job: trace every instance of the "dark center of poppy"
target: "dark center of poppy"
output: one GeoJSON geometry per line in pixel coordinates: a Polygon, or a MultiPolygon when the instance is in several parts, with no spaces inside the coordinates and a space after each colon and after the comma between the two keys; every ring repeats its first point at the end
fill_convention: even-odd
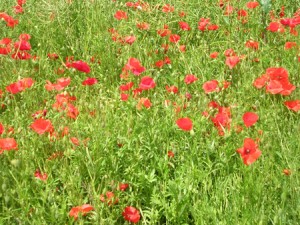
{"type": "Polygon", "coordinates": [[[250,153],[250,149],[246,149],[245,151],[247,155],[248,154],[250,153]]]}

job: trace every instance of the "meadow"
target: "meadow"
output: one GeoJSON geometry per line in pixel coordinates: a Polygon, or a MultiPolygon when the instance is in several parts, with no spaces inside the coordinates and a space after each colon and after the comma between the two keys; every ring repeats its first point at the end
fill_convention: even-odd
{"type": "Polygon", "coordinates": [[[93,0],[1,0],[0,11],[0,224],[108,224],[172,224],[176,225],[209,224],[288,224],[295,225],[300,223],[300,90],[300,2],[296,0],[231,1],[227,0],[159,0],[155,1],[93,0]]]}

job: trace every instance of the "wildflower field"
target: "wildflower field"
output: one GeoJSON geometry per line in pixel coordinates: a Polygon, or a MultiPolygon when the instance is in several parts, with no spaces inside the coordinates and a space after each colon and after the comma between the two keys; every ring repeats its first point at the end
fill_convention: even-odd
{"type": "Polygon", "coordinates": [[[147,1],[105,0],[8,0],[0,3],[0,224],[99,224],[103,225],[122,224],[172,224],[176,225],[225,224],[288,224],[295,225],[300,223],[300,16],[300,0],[168,0],[147,1]]]}

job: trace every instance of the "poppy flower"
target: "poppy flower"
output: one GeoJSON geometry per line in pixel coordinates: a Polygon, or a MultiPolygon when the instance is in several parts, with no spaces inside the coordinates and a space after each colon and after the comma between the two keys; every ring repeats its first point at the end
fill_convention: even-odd
{"type": "Polygon", "coordinates": [[[250,138],[245,138],[244,141],[244,146],[238,149],[237,150],[238,154],[239,153],[243,160],[244,164],[248,166],[249,165],[253,163],[260,157],[261,153],[261,152],[258,148],[257,143],[256,145],[255,141],[250,138]]]}
{"type": "Polygon", "coordinates": [[[243,121],[246,127],[249,127],[255,124],[259,118],[259,117],[256,113],[250,112],[246,112],[243,116],[243,121]]]}
{"type": "Polygon", "coordinates": [[[26,3],[26,0],[17,0],[17,4],[21,6],[26,3]]]}
{"type": "Polygon", "coordinates": [[[162,11],[165,13],[175,12],[174,11],[174,6],[168,5],[170,4],[166,4],[162,7],[162,11]]]}
{"type": "Polygon", "coordinates": [[[14,138],[1,138],[0,141],[0,154],[2,154],[6,149],[6,151],[13,150],[18,150],[18,147],[17,143],[14,138]]]}
{"type": "Polygon", "coordinates": [[[124,93],[121,93],[120,95],[120,99],[123,101],[127,101],[129,97],[129,95],[124,93]]]}
{"type": "Polygon", "coordinates": [[[162,37],[163,37],[167,36],[171,34],[171,30],[168,29],[168,26],[165,25],[164,28],[157,31],[157,34],[161,36],[162,37]]]}
{"type": "Polygon", "coordinates": [[[124,37],[124,42],[131,45],[135,42],[136,38],[134,35],[132,35],[124,37]]]}
{"type": "Polygon", "coordinates": [[[166,85],[166,88],[167,92],[175,94],[179,93],[178,92],[178,87],[174,86],[175,85],[170,86],[166,85]]]}
{"type": "Polygon", "coordinates": [[[176,34],[171,34],[169,38],[169,41],[173,43],[177,43],[180,39],[180,36],[176,34]]]}
{"type": "Polygon", "coordinates": [[[30,88],[33,84],[35,82],[31,79],[33,78],[24,78],[20,80],[7,86],[6,89],[9,92],[13,94],[16,94],[26,89],[26,88],[30,88]]]}
{"type": "Polygon", "coordinates": [[[245,44],[245,45],[247,48],[251,48],[255,50],[258,50],[259,47],[259,43],[255,41],[251,40],[248,40],[245,44]]]}
{"type": "Polygon", "coordinates": [[[148,109],[148,107],[149,109],[152,105],[151,101],[147,98],[140,98],[138,102],[136,107],[137,107],[138,110],[141,110],[142,109],[142,105],[143,106],[148,109]]]}
{"type": "Polygon", "coordinates": [[[105,195],[101,194],[100,197],[100,201],[104,203],[106,203],[110,206],[111,205],[117,204],[119,201],[119,199],[115,197],[114,193],[109,191],[107,191],[105,195]]]}
{"type": "Polygon", "coordinates": [[[174,158],[175,155],[173,151],[169,150],[167,154],[169,158],[174,158]]]}
{"type": "Polygon", "coordinates": [[[176,121],[177,126],[181,129],[185,131],[189,131],[193,129],[193,124],[191,119],[187,117],[188,118],[181,118],[176,121]]]}
{"type": "Polygon", "coordinates": [[[71,80],[71,78],[67,77],[69,78],[61,78],[57,79],[57,82],[53,84],[51,82],[47,80],[46,82],[47,84],[46,83],[45,88],[48,92],[49,91],[55,90],[60,91],[62,90],[70,84],[71,80]]]}
{"type": "Polygon", "coordinates": [[[212,31],[220,29],[219,28],[219,26],[215,24],[210,24],[212,25],[208,25],[207,28],[207,29],[212,31]]]}
{"type": "Polygon", "coordinates": [[[86,86],[86,85],[90,86],[95,84],[99,82],[98,81],[96,78],[91,78],[89,77],[85,79],[82,83],[82,85],[86,86]]]}
{"type": "Polygon", "coordinates": [[[210,23],[210,18],[200,18],[200,19],[198,23],[198,29],[203,32],[204,31],[207,29],[207,25],[210,23]]]}
{"type": "Polygon", "coordinates": [[[181,21],[177,23],[179,24],[179,25],[182,30],[187,31],[191,30],[191,29],[188,23],[181,21]]]}
{"type": "Polygon", "coordinates": [[[190,84],[193,83],[199,79],[194,75],[192,74],[187,74],[185,77],[184,81],[186,84],[190,84]]]}
{"type": "Polygon", "coordinates": [[[88,73],[90,73],[90,68],[88,64],[87,63],[80,60],[79,61],[75,61],[70,63],[67,62],[66,64],[68,68],[73,68],[81,72],[88,73]]]}
{"type": "Polygon", "coordinates": [[[0,135],[2,135],[4,133],[5,129],[2,123],[0,123],[0,135]]]}
{"type": "Polygon", "coordinates": [[[23,9],[22,6],[18,5],[17,5],[12,8],[14,8],[14,12],[15,14],[19,14],[23,13],[23,9]]]}
{"type": "Polygon", "coordinates": [[[143,67],[138,59],[134,58],[129,58],[128,62],[127,63],[124,68],[126,70],[130,70],[134,75],[138,76],[143,72],[145,71],[145,67],[143,67]]]}
{"type": "Polygon", "coordinates": [[[40,180],[45,181],[47,180],[48,176],[45,172],[43,175],[40,171],[40,170],[37,169],[34,174],[34,178],[35,177],[40,180]]]}
{"type": "Polygon", "coordinates": [[[130,222],[134,223],[138,223],[140,219],[140,215],[139,210],[138,211],[135,207],[129,206],[127,206],[122,213],[124,219],[130,222]]]}
{"type": "Polygon", "coordinates": [[[20,41],[15,42],[14,46],[16,50],[21,51],[27,51],[31,50],[31,46],[29,42],[24,40],[20,40],[20,41]]]}
{"type": "Polygon", "coordinates": [[[214,59],[217,58],[219,53],[218,52],[214,52],[210,54],[210,58],[214,59]]]}
{"type": "Polygon", "coordinates": [[[259,2],[253,1],[252,2],[248,2],[246,3],[246,7],[249,9],[254,9],[259,6],[259,2]]]}
{"type": "Polygon", "coordinates": [[[69,213],[69,216],[74,218],[74,220],[77,220],[79,216],[80,213],[83,217],[84,216],[89,212],[95,209],[94,208],[92,205],[88,204],[85,204],[81,206],[72,207],[72,208],[69,213]]]}
{"type": "Polygon", "coordinates": [[[289,101],[285,101],[284,104],[287,108],[291,110],[296,112],[300,110],[300,100],[293,100],[289,101]]]}
{"type": "Polygon", "coordinates": [[[164,65],[164,60],[160,60],[156,62],[155,61],[155,66],[158,68],[162,68],[164,65]]]}
{"type": "Polygon", "coordinates": [[[218,84],[220,83],[216,80],[210,80],[212,81],[208,81],[204,83],[202,87],[206,94],[213,92],[218,91],[220,90],[218,84]]]}
{"type": "Polygon", "coordinates": [[[149,24],[145,22],[139,22],[141,23],[137,23],[136,25],[138,29],[143,30],[149,30],[150,28],[150,24],[149,24]]]}
{"type": "Polygon", "coordinates": [[[280,23],[276,22],[271,22],[267,28],[267,30],[269,30],[271,32],[277,32],[278,31],[280,27],[280,23]]]}
{"type": "Polygon", "coordinates": [[[14,53],[11,55],[11,57],[12,59],[17,60],[28,60],[33,57],[30,55],[31,54],[25,51],[18,51],[14,53]]]}
{"type": "Polygon", "coordinates": [[[133,87],[134,83],[133,82],[129,82],[123,85],[120,85],[119,90],[122,91],[127,91],[131,89],[133,87]]]}
{"type": "Polygon", "coordinates": [[[297,47],[297,43],[295,42],[286,42],[285,45],[284,49],[286,50],[297,47]]]}
{"type": "Polygon", "coordinates": [[[121,10],[119,10],[115,13],[114,17],[118,20],[128,19],[126,18],[128,18],[127,13],[121,10]]]}
{"type": "Polygon", "coordinates": [[[40,118],[36,120],[31,124],[31,126],[30,127],[37,133],[41,135],[42,134],[46,133],[47,132],[52,132],[54,129],[52,124],[50,120],[42,119],[44,118],[40,118]]]}
{"type": "Polygon", "coordinates": [[[129,184],[125,183],[120,183],[119,186],[118,190],[119,189],[121,191],[125,191],[129,186],[129,184]]]}
{"type": "Polygon", "coordinates": [[[144,78],[143,76],[140,82],[139,87],[143,90],[148,90],[153,88],[157,85],[156,84],[153,79],[154,78],[148,77],[150,76],[145,76],[144,78]]]}
{"type": "Polygon", "coordinates": [[[232,69],[238,64],[240,60],[238,56],[231,56],[226,58],[226,62],[225,62],[227,66],[231,69],[232,69]]]}
{"type": "Polygon", "coordinates": [[[290,176],[291,174],[291,170],[289,169],[284,169],[283,172],[286,176],[290,176]]]}

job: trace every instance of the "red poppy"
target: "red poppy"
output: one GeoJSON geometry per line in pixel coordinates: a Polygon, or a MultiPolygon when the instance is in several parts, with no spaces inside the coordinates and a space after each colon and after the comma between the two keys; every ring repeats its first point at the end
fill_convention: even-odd
{"type": "Polygon", "coordinates": [[[208,81],[204,83],[202,87],[206,94],[213,92],[219,91],[220,90],[218,84],[219,86],[219,82],[216,80],[210,80],[212,81],[208,81]]]}
{"type": "Polygon", "coordinates": [[[284,104],[287,108],[291,110],[296,112],[300,110],[300,100],[293,100],[289,101],[285,101],[284,104]]]}
{"type": "Polygon", "coordinates": [[[2,154],[6,149],[6,151],[13,150],[18,150],[18,147],[17,143],[14,138],[1,138],[0,141],[0,154],[2,154]]]}
{"type": "Polygon", "coordinates": [[[207,26],[210,22],[210,18],[200,18],[199,22],[198,23],[198,29],[202,31],[202,32],[206,30],[207,28],[207,26]]]}
{"type": "Polygon", "coordinates": [[[243,121],[246,127],[249,127],[255,124],[259,118],[259,117],[256,113],[250,112],[246,112],[243,116],[243,121]]]}
{"type": "Polygon", "coordinates": [[[83,204],[85,205],[74,207],[72,208],[69,213],[69,216],[74,218],[74,220],[77,220],[79,215],[79,214],[83,214],[81,215],[84,216],[89,212],[95,209],[94,208],[94,207],[89,204],[83,204]]]}
{"type": "Polygon", "coordinates": [[[119,186],[118,190],[119,189],[121,191],[125,191],[129,186],[129,184],[125,183],[120,183],[119,186]]]}
{"type": "Polygon", "coordinates": [[[193,124],[191,119],[187,117],[188,118],[181,118],[176,121],[177,126],[181,129],[185,131],[189,131],[193,129],[193,124]]]}
{"type": "Polygon", "coordinates": [[[167,154],[169,158],[174,158],[175,155],[173,151],[169,150],[167,154]]]}
{"type": "Polygon", "coordinates": [[[0,135],[2,135],[4,133],[5,129],[2,123],[0,123],[0,135]]]}
{"type": "Polygon", "coordinates": [[[214,52],[210,54],[210,58],[214,59],[217,58],[219,53],[218,52],[214,52]]]}
{"type": "Polygon", "coordinates": [[[215,24],[210,24],[212,25],[208,25],[207,28],[209,30],[218,30],[219,28],[219,26],[215,24]]]}
{"type": "Polygon", "coordinates": [[[123,216],[125,220],[126,220],[133,223],[138,223],[140,219],[140,215],[139,210],[138,210],[134,207],[130,206],[127,206],[122,213],[123,216]]]}
{"type": "Polygon", "coordinates": [[[178,23],[181,29],[187,31],[191,30],[191,29],[188,23],[181,21],[179,22],[178,23]]]}
{"type": "Polygon", "coordinates": [[[170,86],[166,85],[166,88],[167,92],[174,93],[174,94],[178,93],[178,87],[174,86],[175,85],[170,86]]]}
{"type": "Polygon", "coordinates": [[[31,79],[33,78],[24,78],[20,80],[7,86],[6,89],[9,92],[13,94],[16,94],[26,89],[26,88],[30,88],[33,84],[35,82],[31,79]]]}
{"type": "Polygon", "coordinates": [[[87,63],[80,60],[79,61],[75,61],[70,63],[68,61],[66,64],[68,68],[74,68],[79,71],[82,72],[86,73],[90,73],[90,68],[88,64],[87,63]]]}
{"type": "Polygon", "coordinates": [[[150,28],[150,24],[149,24],[145,22],[141,22],[136,24],[137,28],[139,28],[141,30],[149,30],[150,28]]]}
{"type": "Polygon", "coordinates": [[[259,46],[259,43],[255,41],[251,40],[248,40],[245,45],[247,48],[251,48],[255,50],[258,50],[259,46]]]}
{"type": "Polygon", "coordinates": [[[269,68],[266,70],[266,74],[264,74],[260,77],[255,80],[253,84],[256,88],[262,88],[265,84],[266,86],[266,92],[273,94],[280,94],[285,96],[289,95],[293,92],[292,91],[296,89],[296,86],[295,86],[289,82],[288,75],[288,71],[281,67],[279,68],[269,68]]]}
{"type": "Polygon", "coordinates": [[[118,20],[128,19],[126,18],[128,18],[127,13],[121,10],[119,10],[115,13],[114,17],[118,20]]]}
{"type": "Polygon", "coordinates": [[[133,82],[129,82],[123,85],[120,85],[119,89],[121,90],[119,91],[127,91],[131,89],[133,87],[134,83],[133,82]]]}
{"type": "Polygon", "coordinates": [[[36,120],[31,124],[30,128],[31,127],[36,133],[41,134],[43,134],[47,132],[53,132],[54,129],[52,124],[50,120],[42,119],[44,118],[40,118],[36,120]]]}
{"type": "Polygon", "coordinates": [[[286,176],[290,176],[291,174],[291,170],[289,169],[284,169],[283,172],[286,176]]]}
{"type": "Polygon", "coordinates": [[[109,191],[107,191],[105,195],[101,194],[100,197],[100,201],[104,203],[106,203],[110,206],[111,205],[117,204],[119,201],[119,199],[115,197],[114,193],[109,191]]]}
{"type": "Polygon", "coordinates": [[[156,62],[155,61],[155,66],[158,68],[162,68],[164,65],[164,60],[160,60],[156,62]]]}
{"type": "Polygon", "coordinates": [[[232,69],[238,64],[240,60],[238,56],[229,56],[231,57],[227,57],[226,60],[226,65],[231,69],[232,69]]]}
{"type": "Polygon", "coordinates": [[[28,52],[24,51],[18,51],[14,53],[11,55],[12,60],[13,59],[18,60],[28,60],[32,57],[28,52]]]}
{"type": "Polygon", "coordinates": [[[145,108],[150,108],[152,105],[151,101],[147,98],[140,98],[138,102],[136,107],[137,107],[138,110],[141,110],[142,108],[143,105],[145,108]]]}
{"type": "Polygon", "coordinates": [[[169,13],[174,11],[174,7],[168,4],[166,4],[162,7],[162,11],[166,13],[169,13]]]}
{"type": "Polygon", "coordinates": [[[277,32],[278,31],[280,27],[280,23],[278,22],[271,22],[267,28],[267,30],[271,31],[272,32],[277,32]]]}
{"type": "Polygon", "coordinates": [[[19,22],[18,20],[13,18],[14,17],[9,16],[8,14],[3,12],[4,13],[0,13],[0,20],[2,19],[7,23],[5,24],[9,27],[13,27],[12,28],[16,26],[19,22]]]}
{"type": "Polygon", "coordinates": [[[171,34],[169,38],[169,41],[173,43],[177,43],[180,39],[180,36],[176,34],[171,34]]]}
{"type": "Polygon", "coordinates": [[[67,77],[69,78],[61,78],[57,79],[57,83],[52,84],[51,82],[47,80],[46,82],[47,84],[46,83],[45,88],[48,92],[49,91],[55,90],[60,91],[62,90],[70,84],[71,80],[71,78],[67,77]]]}
{"type": "Polygon", "coordinates": [[[26,51],[31,50],[31,46],[29,42],[24,40],[21,40],[14,43],[15,50],[16,49],[18,51],[26,51]]]}
{"type": "Polygon", "coordinates": [[[59,55],[55,53],[48,53],[47,56],[48,58],[54,60],[59,58],[59,55]]]}
{"type": "Polygon", "coordinates": [[[161,35],[159,36],[163,37],[167,36],[171,34],[171,30],[168,29],[168,28],[165,28],[161,29],[157,31],[158,35],[161,35]]]}
{"type": "Polygon", "coordinates": [[[135,42],[136,38],[134,35],[132,35],[124,37],[124,42],[131,45],[135,42]]]}
{"type": "Polygon", "coordinates": [[[198,80],[198,78],[192,74],[187,74],[185,77],[184,81],[186,84],[190,84],[193,83],[198,80]]]}
{"type": "Polygon", "coordinates": [[[26,0],[17,0],[17,4],[21,6],[26,3],[26,0]]]}
{"type": "Polygon", "coordinates": [[[249,165],[253,163],[260,157],[261,153],[261,152],[258,148],[257,144],[250,138],[245,138],[244,141],[244,146],[238,149],[237,150],[237,151],[241,156],[245,165],[249,165]]]}
{"type": "Polygon", "coordinates": [[[251,1],[253,2],[247,2],[246,7],[249,9],[253,9],[257,7],[258,5],[259,7],[259,3],[255,1],[251,1]]]}
{"type": "Polygon", "coordinates": [[[43,175],[40,171],[40,170],[37,169],[34,174],[35,177],[43,181],[46,181],[48,177],[48,176],[45,172],[43,175]]]}
{"type": "Polygon", "coordinates": [[[4,39],[0,40],[0,55],[3,54],[1,55],[6,55],[10,53],[11,51],[11,44],[10,44],[12,40],[9,38],[2,38],[4,39]]]}
{"type": "Polygon", "coordinates": [[[99,82],[98,81],[96,78],[93,78],[89,77],[85,79],[82,83],[82,85],[85,85],[86,87],[86,85],[90,86],[95,84],[99,82]]]}
{"type": "Polygon", "coordinates": [[[145,76],[144,78],[143,76],[140,82],[139,87],[143,90],[148,90],[153,88],[157,85],[156,84],[153,79],[154,78],[148,77],[150,76],[145,76]]]}
{"type": "Polygon", "coordinates": [[[76,119],[78,117],[79,113],[78,109],[72,104],[70,102],[67,106],[66,111],[67,109],[67,115],[69,118],[76,119]]]}
{"type": "Polygon", "coordinates": [[[138,59],[134,58],[129,58],[128,62],[127,63],[124,68],[126,70],[130,70],[134,75],[138,76],[143,72],[145,71],[145,67],[143,67],[138,59]]]}
{"type": "Polygon", "coordinates": [[[181,45],[180,44],[179,49],[181,52],[185,52],[186,50],[186,45],[181,45]]]}
{"type": "Polygon", "coordinates": [[[284,49],[286,50],[297,47],[297,43],[295,42],[286,42],[285,45],[284,49]]]}

